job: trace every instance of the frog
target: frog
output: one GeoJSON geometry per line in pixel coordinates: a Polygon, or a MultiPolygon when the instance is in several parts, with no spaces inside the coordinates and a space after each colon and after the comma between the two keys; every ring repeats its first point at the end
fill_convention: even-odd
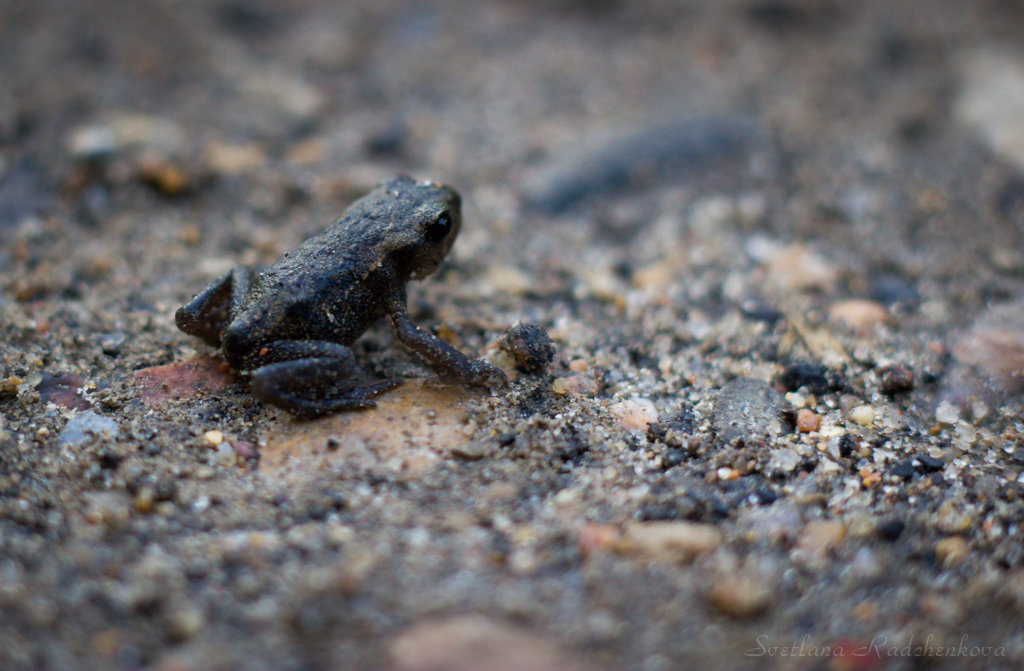
{"type": "Polygon", "coordinates": [[[300,418],[313,418],[341,411],[374,408],[376,396],[398,386],[403,380],[394,378],[365,383],[350,345],[386,315],[398,341],[430,363],[443,379],[479,387],[501,387],[509,384],[504,372],[481,358],[471,358],[410,319],[406,284],[434,273],[450,250],[461,228],[461,196],[449,185],[399,176],[381,184],[346,208],[340,219],[260,271],[250,266],[237,266],[208,285],[174,313],[177,328],[217,348],[229,368],[248,379],[250,391],[258,400],[282,408],[300,418]]]}

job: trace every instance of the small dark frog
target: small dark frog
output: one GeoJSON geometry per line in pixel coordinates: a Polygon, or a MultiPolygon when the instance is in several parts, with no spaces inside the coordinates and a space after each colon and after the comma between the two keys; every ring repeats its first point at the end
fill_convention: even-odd
{"type": "Polygon", "coordinates": [[[503,371],[482,360],[472,360],[412,322],[407,311],[406,282],[432,274],[451,247],[461,226],[460,197],[451,187],[401,176],[385,183],[351,205],[340,220],[260,272],[240,266],[215,281],[176,312],[176,323],[181,330],[220,348],[231,368],[248,374],[253,395],[302,417],[313,417],[342,410],[374,407],[373,397],[400,384],[398,378],[360,385],[357,381],[358,367],[348,346],[380,318],[387,315],[399,340],[433,365],[442,376],[470,385],[508,384],[503,371]]]}

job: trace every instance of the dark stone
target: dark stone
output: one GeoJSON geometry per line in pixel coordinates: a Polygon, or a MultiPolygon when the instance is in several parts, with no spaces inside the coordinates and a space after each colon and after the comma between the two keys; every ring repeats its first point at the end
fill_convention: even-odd
{"type": "Polygon", "coordinates": [[[798,361],[789,365],[783,372],[779,379],[780,384],[788,391],[795,391],[803,387],[816,394],[822,394],[828,391],[842,389],[844,385],[838,375],[822,364],[808,361],[798,361]]]}
{"type": "Polygon", "coordinates": [[[839,444],[840,457],[847,458],[858,448],[858,441],[856,437],[849,433],[845,433],[840,437],[839,444]]]}
{"type": "Polygon", "coordinates": [[[888,470],[888,474],[907,479],[912,478],[916,471],[913,460],[909,459],[906,459],[894,465],[888,470]]]}
{"type": "Polygon", "coordinates": [[[915,383],[915,376],[912,370],[903,364],[892,364],[884,367],[879,370],[879,390],[888,395],[892,395],[912,390],[915,383]]]}
{"type": "Polygon", "coordinates": [[[905,528],[905,522],[898,518],[890,518],[879,523],[876,528],[878,535],[883,539],[890,541],[895,541],[901,536],[905,528]]]}
{"type": "Polygon", "coordinates": [[[747,155],[761,133],[756,125],[743,118],[721,115],[713,117],[653,119],[640,126],[595,139],[584,136],[576,149],[554,153],[547,164],[538,167],[527,179],[523,190],[528,207],[556,214],[573,209],[578,205],[595,197],[678,179],[683,176],[706,171],[725,161],[736,161],[747,155]]]}
{"type": "Polygon", "coordinates": [[[510,328],[501,342],[501,348],[516,358],[516,367],[523,372],[538,372],[543,370],[554,358],[556,351],[555,345],[543,328],[533,323],[519,323],[510,328]]]}
{"type": "Polygon", "coordinates": [[[872,280],[870,290],[870,298],[888,307],[898,306],[907,307],[915,307],[920,301],[920,295],[915,286],[905,279],[896,275],[882,275],[872,280]]]}
{"type": "Polygon", "coordinates": [[[760,299],[751,299],[743,302],[740,306],[740,310],[744,317],[753,321],[762,322],[773,325],[783,317],[782,312],[770,304],[760,299]]]}
{"type": "Polygon", "coordinates": [[[941,460],[925,454],[914,456],[915,467],[918,471],[930,473],[944,470],[946,464],[941,460]]]}

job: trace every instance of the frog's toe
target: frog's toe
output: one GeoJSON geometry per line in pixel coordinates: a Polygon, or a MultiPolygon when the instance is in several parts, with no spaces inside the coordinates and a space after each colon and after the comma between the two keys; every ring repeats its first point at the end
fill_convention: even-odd
{"type": "Polygon", "coordinates": [[[482,360],[474,364],[473,369],[473,375],[471,381],[474,385],[490,387],[506,387],[509,383],[506,374],[499,368],[482,360]]]}
{"type": "Polygon", "coordinates": [[[284,409],[302,418],[311,418],[345,410],[365,409],[375,407],[374,397],[399,385],[401,379],[390,379],[363,386],[351,386],[351,380],[339,370],[333,369],[328,365],[331,360],[306,359],[265,365],[253,371],[250,380],[250,389],[254,396],[264,402],[284,409]]]}

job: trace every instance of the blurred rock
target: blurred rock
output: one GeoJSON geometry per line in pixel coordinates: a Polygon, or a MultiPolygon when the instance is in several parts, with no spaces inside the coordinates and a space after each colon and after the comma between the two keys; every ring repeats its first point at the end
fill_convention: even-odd
{"type": "Polygon", "coordinates": [[[116,421],[110,418],[102,416],[94,412],[86,410],[78,413],[67,423],[58,437],[58,444],[62,447],[71,448],[80,446],[95,438],[117,438],[120,433],[120,428],[116,421]]]}
{"type": "Polygon", "coordinates": [[[501,342],[501,348],[515,358],[517,368],[522,371],[530,373],[542,371],[553,360],[556,351],[555,346],[545,330],[538,325],[530,323],[518,323],[509,329],[501,342]]]}
{"type": "Polygon", "coordinates": [[[1024,389],[1024,301],[994,305],[980,315],[966,334],[961,337],[951,349],[958,362],[974,367],[991,382],[1007,391],[1019,391],[1024,389]]]}
{"type": "Polygon", "coordinates": [[[961,55],[959,64],[962,76],[962,86],[954,107],[955,118],[961,123],[972,128],[994,153],[1014,164],[1020,170],[1024,170],[1024,61],[1017,54],[986,50],[961,55]]]}
{"type": "Polygon", "coordinates": [[[627,528],[625,540],[644,556],[660,561],[675,563],[692,561],[697,556],[711,552],[723,543],[723,534],[715,525],[688,522],[656,521],[651,522],[632,524],[627,528]]]}
{"type": "Polygon", "coordinates": [[[593,667],[563,649],[556,640],[511,624],[495,621],[476,614],[424,621],[415,624],[397,637],[389,647],[397,669],[404,671],[477,671],[482,668],[494,671],[584,671],[593,667]]]}
{"type": "Polygon", "coordinates": [[[552,213],[561,213],[590,198],[679,178],[684,175],[707,170],[724,161],[741,159],[749,153],[760,133],[752,122],[738,117],[723,115],[706,118],[675,118],[650,120],[638,127],[614,131],[602,137],[584,136],[571,148],[554,152],[548,161],[530,172],[523,183],[523,195],[528,206],[552,213]]]}
{"type": "Polygon", "coordinates": [[[835,264],[827,260],[805,245],[799,243],[777,249],[765,259],[766,269],[769,281],[780,289],[788,291],[806,291],[810,290],[825,291],[833,287],[838,279],[838,271],[835,264]]]}
{"type": "Polygon", "coordinates": [[[785,418],[788,406],[781,394],[765,382],[756,379],[740,377],[733,380],[720,390],[715,400],[712,418],[712,426],[719,440],[727,444],[737,440],[762,439],[781,435],[786,431],[785,418]]]}

